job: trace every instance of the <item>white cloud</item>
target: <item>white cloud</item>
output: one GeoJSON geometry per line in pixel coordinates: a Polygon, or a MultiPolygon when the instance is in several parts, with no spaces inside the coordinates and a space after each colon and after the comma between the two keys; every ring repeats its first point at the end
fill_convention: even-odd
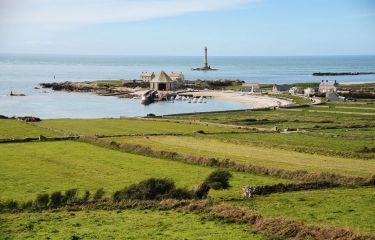
{"type": "Polygon", "coordinates": [[[34,25],[83,25],[99,23],[139,21],[162,17],[175,16],[196,12],[223,10],[240,6],[257,0],[0,0],[0,21],[4,25],[16,24],[27,25],[31,24],[34,25]]]}

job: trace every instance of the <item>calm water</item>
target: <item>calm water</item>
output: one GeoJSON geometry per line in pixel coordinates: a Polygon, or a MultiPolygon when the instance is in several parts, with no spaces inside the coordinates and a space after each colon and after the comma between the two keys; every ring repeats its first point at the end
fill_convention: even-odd
{"type": "Polygon", "coordinates": [[[46,55],[4,55],[0,56],[0,115],[32,115],[44,118],[79,117],[79,118],[100,117],[142,116],[148,113],[162,114],[187,112],[241,109],[247,107],[239,103],[213,100],[205,104],[172,103],[159,103],[148,106],[142,106],[137,100],[119,99],[112,97],[104,97],[88,94],[72,94],[57,92],[44,93],[33,88],[42,82],[63,81],[77,81],[107,79],[137,79],[141,71],[182,71],[187,79],[240,79],[249,82],[274,83],[315,82],[324,79],[335,79],[340,82],[365,81],[363,82],[375,81],[375,75],[322,77],[313,77],[312,72],[338,72],[375,71],[375,56],[306,57],[209,57],[210,66],[221,70],[213,72],[204,72],[190,71],[190,67],[199,67],[202,62],[202,57],[146,57],[102,56],[68,56],[46,55]],[[11,90],[27,94],[27,97],[13,97],[7,96],[11,90]],[[55,74],[56,80],[52,79],[55,74]]]}

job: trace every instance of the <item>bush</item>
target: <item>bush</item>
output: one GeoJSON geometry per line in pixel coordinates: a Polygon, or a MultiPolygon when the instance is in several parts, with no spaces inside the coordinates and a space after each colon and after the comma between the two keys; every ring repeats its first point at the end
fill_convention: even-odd
{"type": "Polygon", "coordinates": [[[207,198],[209,191],[211,187],[205,182],[203,182],[197,186],[193,191],[193,193],[194,197],[198,199],[202,199],[207,198]]]}
{"type": "Polygon", "coordinates": [[[57,207],[61,206],[63,202],[63,198],[64,198],[61,192],[57,191],[58,192],[53,192],[50,197],[50,206],[53,207],[57,207]]]}
{"type": "Polygon", "coordinates": [[[99,188],[101,189],[98,189],[95,193],[93,197],[94,200],[97,201],[101,200],[105,194],[105,192],[103,188],[99,188]]]}
{"type": "Polygon", "coordinates": [[[13,200],[9,200],[4,203],[4,208],[11,210],[16,209],[18,208],[19,204],[17,201],[13,200]]]}
{"type": "Polygon", "coordinates": [[[231,186],[229,184],[229,180],[232,176],[232,175],[229,171],[225,170],[220,170],[220,169],[213,172],[209,175],[205,181],[210,187],[216,190],[223,189],[227,189],[231,186]]]}
{"type": "Polygon", "coordinates": [[[126,199],[130,199],[149,200],[160,199],[168,195],[171,191],[175,189],[175,184],[173,180],[167,179],[161,179],[149,178],[151,179],[144,180],[137,184],[133,184],[123,190],[123,195],[126,199]]]}
{"type": "Polygon", "coordinates": [[[181,200],[184,199],[192,199],[193,197],[193,193],[190,191],[186,189],[182,188],[178,188],[171,190],[167,196],[168,198],[181,200]]]}
{"type": "Polygon", "coordinates": [[[46,208],[48,205],[49,201],[50,197],[49,199],[49,194],[45,193],[47,194],[38,194],[34,202],[35,207],[38,208],[46,208]]]}
{"type": "Polygon", "coordinates": [[[86,190],[84,196],[82,198],[82,202],[87,202],[89,200],[90,196],[90,191],[86,190]]]}
{"type": "Polygon", "coordinates": [[[30,200],[22,203],[21,204],[20,208],[23,209],[28,209],[32,208],[33,204],[33,201],[30,200]]]}
{"type": "Polygon", "coordinates": [[[70,190],[66,190],[64,196],[64,203],[67,203],[68,204],[76,202],[77,198],[77,196],[78,190],[76,189],[68,189],[70,190]]]}

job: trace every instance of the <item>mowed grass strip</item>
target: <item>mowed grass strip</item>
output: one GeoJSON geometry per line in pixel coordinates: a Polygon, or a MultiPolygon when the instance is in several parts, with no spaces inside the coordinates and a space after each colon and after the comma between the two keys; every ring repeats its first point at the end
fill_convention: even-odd
{"type": "Polygon", "coordinates": [[[267,239],[261,235],[254,233],[254,229],[248,225],[242,224],[227,224],[212,220],[201,218],[200,215],[167,211],[136,210],[106,211],[99,210],[95,211],[80,211],[72,213],[67,211],[55,212],[28,213],[10,214],[0,214],[0,235],[9,239],[70,239],[74,236],[84,239],[200,239],[204,240],[249,239],[267,239]]]}
{"type": "Polygon", "coordinates": [[[40,126],[51,128],[70,133],[84,135],[105,135],[138,134],[152,134],[181,133],[192,133],[201,130],[208,132],[218,132],[243,131],[243,130],[232,128],[224,128],[220,127],[195,124],[187,124],[172,122],[151,120],[131,119],[56,119],[54,120],[47,120],[37,123],[40,126]]]}
{"type": "MultiPolygon", "coordinates": [[[[215,168],[205,167],[166,160],[125,153],[118,151],[95,146],[90,144],[72,141],[65,141],[61,142],[45,142],[10,144],[0,144],[0,199],[29,200],[34,199],[38,193],[47,192],[62,191],[73,188],[77,188],[81,190],[95,190],[102,187],[107,191],[108,196],[115,191],[129,185],[151,177],[162,178],[169,178],[175,180],[178,187],[192,188],[205,179],[215,168]]],[[[251,184],[258,185],[271,184],[291,181],[252,175],[244,173],[233,173],[234,177],[231,181],[232,188],[228,190],[211,192],[213,196],[222,198],[231,197],[240,197],[244,185],[251,184]]]]}
{"type": "Polygon", "coordinates": [[[10,139],[31,138],[35,138],[40,136],[41,135],[48,137],[50,137],[63,136],[60,134],[52,131],[28,124],[20,120],[12,119],[0,119],[0,139],[10,139]]]}
{"type": "Polygon", "coordinates": [[[247,163],[265,167],[286,169],[291,170],[304,170],[317,173],[326,172],[351,176],[369,177],[373,175],[375,171],[375,160],[367,160],[355,159],[317,155],[285,150],[277,148],[262,147],[244,143],[238,144],[223,141],[214,137],[196,136],[151,136],[147,138],[141,137],[130,137],[108,138],[107,141],[112,141],[143,145],[156,150],[168,151],[175,152],[189,156],[201,156],[210,158],[213,157],[221,159],[229,159],[241,163],[247,163]]]}
{"type": "Polygon", "coordinates": [[[365,188],[354,188],[352,189],[344,188],[295,192],[275,194],[259,197],[245,201],[237,202],[232,202],[232,204],[258,210],[266,217],[285,217],[290,219],[301,220],[307,223],[322,225],[334,226],[348,228],[356,232],[364,234],[369,234],[375,236],[375,213],[374,209],[375,203],[375,187],[367,187],[365,188]]]}

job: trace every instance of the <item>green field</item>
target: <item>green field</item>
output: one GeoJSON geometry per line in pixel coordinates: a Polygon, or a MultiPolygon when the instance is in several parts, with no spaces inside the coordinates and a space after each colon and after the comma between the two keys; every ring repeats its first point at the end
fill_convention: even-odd
{"type": "Polygon", "coordinates": [[[147,120],[127,119],[71,119],[73,120],[65,119],[58,119],[54,120],[47,120],[37,123],[37,125],[55,129],[68,133],[84,135],[110,135],[133,134],[137,134],[182,133],[192,133],[201,130],[208,132],[217,132],[240,131],[239,129],[229,128],[192,124],[185,124],[172,122],[147,120]]]}
{"type": "Polygon", "coordinates": [[[38,136],[42,135],[47,137],[60,136],[62,135],[39,127],[33,126],[24,122],[20,120],[10,119],[0,119],[0,139],[16,139],[29,137],[32,138],[40,137],[38,136]]]}
{"type": "MultiPolygon", "coordinates": [[[[177,186],[191,188],[203,181],[215,168],[205,167],[166,160],[130,154],[95,146],[90,144],[70,141],[59,142],[26,143],[14,144],[0,144],[1,155],[0,162],[0,199],[28,200],[33,199],[39,193],[45,192],[50,193],[57,190],[61,191],[74,188],[93,191],[102,187],[107,190],[110,194],[128,185],[152,177],[175,179],[177,186]]],[[[212,191],[212,195],[216,197],[240,197],[243,186],[248,184],[257,185],[271,184],[279,182],[290,182],[285,180],[242,173],[233,173],[234,177],[231,181],[232,188],[224,191],[212,191]]]]}
{"type": "Polygon", "coordinates": [[[304,133],[255,133],[233,134],[227,134],[215,135],[215,137],[228,141],[240,143],[255,143],[267,146],[267,144],[271,146],[279,146],[283,148],[292,150],[297,149],[306,149],[306,151],[313,153],[332,153],[332,155],[345,156],[354,156],[371,158],[375,159],[375,153],[363,153],[359,154],[363,149],[364,147],[375,148],[374,133],[375,135],[374,129],[367,129],[367,131],[362,129],[350,129],[346,131],[342,130],[316,131],[304,133]]]}
{"type": "Polygon", "coordinates": [[[227,124],[232,124],[246,126],[256,127],[271,128],[276,126],[280,128],[315,128],[324,127],[356,125],[360,124],[371,125],[373,126],[375,118],[374,114],[370,115],[350,114],[342,113],[333,111],[329,112],[329,109],[323,109],[318,107],[308,107],[304,108],[270,110],[252,111],[242,111],[227,113],[218,113],[196,114],[178,116],[168,116],[168,118],[189,120],[227,124]],[[316,111],[328,110],[327,112],[314,112],[316,111]]]}
{"type": "Polygon", "coordinates": [[[365,233],[375,235],[375,213],[374,209],[375,201],[375,188],[370,188],[337,189],[294,192],[275,194],[255,198],[250,200],[238,202],[233,202],[233,204],[259,210],[265,217],[286,217],[290,219],[294,219],[301,220],[307,223],[322,225],[328,225],[349,228],[357,232],[365,233]]]}
{"type": "Polygon", "coordinates": [[[274,148],[271,151],[269,147],[261,147],[243,143],[238,144],[222,141],[213,137],[191,136],[151,136],[146,139],[142,137],[131,137],[109,138],[108,141],[127,142],[127,143],[138,144],[150,147],[153,149],[158,150],[177,152],[186,155],[210,157],[214,157],[222,159],[229,159],[241,163],[250,163],[256,165],[274,168],[280,168],[292,170],[307,170],[313,172],[327,172],[352,176],[357,176],[368,177],[375,173],[375,160],[365,160],[326,156],[303,153],[274,148]]]}
{"type": "Polygon", "coordinates": [[[261,235],[255,234],[253,229],[249,226],[241,224],[226,224],[212,220],[208,220],[201,218],[197,215],[168,211],[136,210],[108,211],[97,210],[93,211],[67,212],[68,211],[35,213],[3,214],[0,215],[0,239],[70,239],[74,236],[84,239],[199,239],[206,240],[210,239],[215,240],[220,239],[224,240],[229,239],[266,239],[261,235]]]}

